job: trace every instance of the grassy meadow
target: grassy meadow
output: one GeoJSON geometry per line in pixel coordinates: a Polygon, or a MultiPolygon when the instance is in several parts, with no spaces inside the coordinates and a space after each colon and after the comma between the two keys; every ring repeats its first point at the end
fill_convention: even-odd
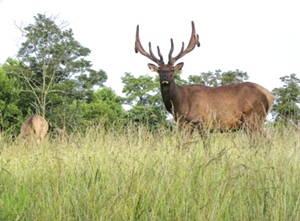
{"type": "Polygon", "coordinates": [[[241,221],[256,220],[300,220],[300,132],[288,128],[282,129],[267,128],[265,137],[257,139],[256,146],[250,145],[244,133],[212,134],[209,151],[204,150],[201,139],[197,134],[191,138],[177,131],[162,130],[152,134],[143,127],[129,127],[123,130],[114,129],[105,133],[100,126],[89,129],[85,134],[72,134],[62,138],[54,138],[43,144],[35,146],[20,142],[9,142],[4,136],[0,136],[0,220],[57,221],[82,220],[160,220],[164,221],[169,220],[215,220],[241,221]]]}

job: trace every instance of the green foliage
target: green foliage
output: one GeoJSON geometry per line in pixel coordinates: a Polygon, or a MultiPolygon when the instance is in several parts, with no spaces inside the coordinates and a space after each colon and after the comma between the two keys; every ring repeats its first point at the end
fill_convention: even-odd
{"type": "Polygon", "coordinates": [[[122,82],[125,86],[123,88],[122,92],[126,94],[126,99],[124,99],[124,104],[130,105],[132,106],[137,105],[148,106],[152,105],[159,104],[161,103],[159,97],[159,82],[148,75],[140,76],[136,78],[130,73],[125,73],[125,76],[121,77],[122,82]]]}
{"type": "Polygon", "coordinates": [[[76,74],[80,73],[84,73],[87,69],[91,67],[91,62],[83,59],[90,54],[90,49],[82,46],[79,42],[74,39],[74,35],[72,29],[63,30],[67,23],[63,22],[59,25],[54,22],[58,19],[54,17],[47,17],[41,14],[36,15],[38,16],[34,16],[35,23],[29,25],[22,29],[23,35],[26,40],[22,44],[17,56],[28,66],[34,78],[30,83],[40,85],[45,81],[48,83],[52,81],[59,82],[69,79],[76,74]]]}
{"type": "Polygon", "coordinates": [[[199,75],[190,75],[188,79],[190,84],[197,84],[209,86],[213,87],[231,84],[237,83],[241,83],[248,79],[249,77],[247,74],[247,72],[243,72],[237,69],[235,71],[231,71],[223,72],[220,70],[216,70],[214,73],[210,71],[208,72],[204,72],[199,75]]]}
{"type": "Polygon", "coordinates": [[[92,96],[90,101],[83,104],[83,109],[82,107],[84,121],[85,121],[84,125],[87,126],[99,124],[100,122],[107,128],[112,125],[118,124],[123,125],[124,123],[124,111],[122,105],[121,98],[110,88],[104,88],[95,91],[92,96]]]}
{"type": "Polygon", "coordinates": [[[136,125],[147,125],[148,127],[151,131],[155,131],[163,126],[168,128],[168,122],[166,119],[166,114],[167,114],[165,109],[162,105],[157,107],[157,106],[152,105],[148,106],[136,105],[129,110],[127,112],[126,116],[129,121],[134,123],[136,125]]]}
{"type": "Polygon", "coordinates": [[[122,77],[122,83],[125,85],[122,92],[126,94],[126,98],[123,98],[123,103],[131,106],[131,109],[127,111],[127,116],[128,120],[136,123],[145,124],[147,123],[151,129],[155,129],[160,125],[166,125],[167,121],[166,122],[167,113],[164,106],[159,89],[160,88],[159,84],[158,77],[154,78],[147,75],[141,76],[136,78],[130,73],[125,73],[125,76],[122,77]]]}
{"type": "Polygon", "coordinates": [[[20,127],[20,119],[22,115],[20,108],[17,106],[20,101],[19,95],[20,93],[20,87],[19,83],[16,78],[12,78],[7,74],[11,68],[19,65],[19,63],[9,58],[7,63],[0,66],[0,132],[5,130],[14,134],[16,134],[20,127]]]}
{"type": "Polygon", "coordinates": [[[284,84],[282,87],[273,89],[272,93],[273,92],[276,96],[276,100],[275,103],[273,107],[273,117],[274,115],[276,121],[286,123],[290,122],[294,122],[296,125],[300,119],[300,110],[299,106],[300,100],[300,81],[296,76],[296,74],[290,74],[292,75],[281,77],[280,79],[284,84]]]}
{"type": "Polygon", "coordinates": [[[84,115],[80,111],[83,103],[91,101],[94,91],[94,86],[103,87],[107,79],[106,73],[102,70],[97,71],[92,69],[92,63],[84,58],[92,52],[75,40],[72,29],[66,29],[68,23],[64,21],[59,23],[58,17],[47,17],[46,15],[38,14],[34,18],[34,23],[30,24],[25,27],[18,27],[22,32],[24,40],[18,52],[18,57],[22,66],[10,71],[11,75],[16,77],[21,83],[23,89],[21,95],[24,108],[24,112],[38,114],[45,116],[50,121],[50,125],[54,126],[77,121],[84,121],[80,118],[84,115]]]}
{"type": "Polygon", "coordinates": [[[74,39],[74,35],[72,29],[64,29],[65,21],[59,25],[55,23],[57,18],[47,17],[44,15],[39,14],[34,17],[35,23],[29,25],[22,29],[25,42],[23,42],[18,54],[19,59],[23,62],[27,70],[16,75],[27,82],[28,89],[25,91],[29,91],[35,95],[37,109],[42,109],[38,112],[46,112],[46,107],[51,101],[50,94],[57,93],[63,96],[73,97],[73,99],[81,99],[86,97],[86,92],[90,92],[93,86],[97,85],[102,87],[107,78],[106,74],[103,70],[97,71],[90,69],[92,65],[90,61],[83,59],[90,54],[90,49],[82,46],[79,42],[74,39]],[[66,84],[69,87],[65,88],[66,84]]]}
{"type": "Polygon", "coordinates": [[[218,86],[217,77],[219,76],[216,74],[220,72],[218,71],[215,72],[217,73],[210,72],[211,71],[207,72],[203,72],[199,75],[190,75],[188,78],[189,83],[192,84],[196,84],[210,86],[218,86]]]}

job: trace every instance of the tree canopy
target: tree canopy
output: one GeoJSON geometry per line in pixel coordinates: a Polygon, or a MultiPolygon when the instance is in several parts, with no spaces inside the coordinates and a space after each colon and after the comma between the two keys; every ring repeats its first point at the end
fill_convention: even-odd
{"type": "Polygon", "coordinates": [[[210,72],[203,72],[199,75],[190,75],[188,78],[189,83],[192,84],[199,84],[213,87],[231,84],[237,83],[241,83],[249,79],[249,77],[247,74],[247,72],[243,72],[238,69],[234,70],[236,71],[231,71],[223,72],[219,69],[214,72],[208,71],[210,72]]]}
{"type": "MultiPolygon", "coordinates": [[[[24,27],[17,27],[22,31],[22,35],[24,39],[18,52],[18,58],[21,65],[19,67],[10,70],[9,74],[19,79],[22,84],[21,99],[26,107],[33,113],[45,116],[52,121],[56,121],[56,119],[51,119],[51,116],[62,115],[64,110],[68,114],[71,110],[76,112],[80,109],[79,107],[83,101],[88,101],[92,99],[93,91],[95,86],[103,87],[107,79],[106,73],[102,70],[93,70],[91,61],[84,59],[90,54],[91,50],[81,45],[74,37],[72,29],[67,29],[68,23],[64,21],[58,23],[58,17],[52,16],[48,17],[42,14],[33,17],[35,22],[24,27]],[[76,109],[70,107],[76,103],[76,109]]],[[[72,117],[76,119],[75,115],[69,115],[65,114],[68,118],[72,117]]],[[[73,119],[65,119],[69,122],[73,119]]]]}
{"type": "Polygon", "coordinates": [[[9,130],[9,131],[13,131],[16,125],[17,125],[20,119],[21,122],[21,111],[19,107],[20,97],[19,99],[20,89],[20,85],[16,78],[10,78],[6,73],[10,71],[11,68],[19,67],[19,63],[10,59],[10,61],[9,59],[10,64],[5,64],[1,66],[0,67],[0,123],[0,131],[9,130]]]}
{"type": "MultiPolygon", "coordinates": [[[[171,121],[162,101],[158,74],[153,77],[147,75],[135,76],[127,71],[121,78],[123,85],[123,95],[117,95],[114,90],[105,85],[108,78],[104,70],[94,70],[92,62],[87,59],[91,52],[89,48],[85,47],[76,40],[72,29],[68,28],[69,22],[61,21],[58,16],[47,16],[43,14],[36,14],[32,23],[24,26],[15,26],[21,31],[22,41],[16,59],[8,58],[5,64],[0,65],[0,130],[16,134],[25,118],[33,114],[39,114],[46,117],[49,122],[51,128],[60,127],[83,129],[90,125],[101,123],[108,129],[111,125],[116,124],[126,125],[133,122],[137,124],[146,124],[152,131],[162,126],[168,126],[171,121]]],[[[300,90],[300,81],[294,73],[280,78],[283,83],[282,87],[275,88],[273,92],[277,97],[272,112],[274,119],[278,121],[299,123],[300,118],[299,114],[300,90]]],[[[243,82],[249,79],[248,73],[238,69],[223,72],[219,70],[203,72],[198,75],[190,75],[187,80],[182,78],[182,72],[176,73],[175,80],[180,85],[199,84],[213,87],[243,82]]]]}
{"type": "Polygon", "coordinates": [[[140,76],[136,78],[130,73],[125,73],[125,75],[121,78],[124,85],[122,93],[125,93],[126,97],[123,97],[123,104],[129,105],[131,108],[127,112],[127,118],[132,121],[136,123],[140,123],[148,125],[150,129],[155,129],[162,125],[166,125],[167,121],[166,116],[167,116],[167,112],[164,107],[163,101],[162,101],[160,93],[158,77],[154,78],[148,75],[140,76]]]}
{"type": "Polygon", "coordinates": [[[289,122],[293,122],[297,124],[300,119],[300,110],[299,106],[300,100],[300,79],[296,77],[296,74],[289,74],[291,75],[284,76],[279,79],[284,83],[283,87],[273,89],[273,92],[276,96],[276,100],[273,109],[273,117],[274,115],[276,121],[280,121],[285,123],[289,122]]]}

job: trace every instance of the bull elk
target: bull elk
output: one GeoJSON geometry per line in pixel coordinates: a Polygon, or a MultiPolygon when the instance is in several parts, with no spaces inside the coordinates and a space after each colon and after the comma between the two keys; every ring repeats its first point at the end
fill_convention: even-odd
{"type": "Polygon", "coordinates": [[[270,110],[275,98],[273,94],[263,87],[255,83],[247,82],[228,85],[215,87],[210,87],[202,85],[193,85],[179,86],[174,80],[174,74],[182,69],[184,64],[183,62],[175,64],[182,57],[193,50],[196,45],[200,47],[199,36],[196,34],[194,22],[192,20],[192,34],[188,45],[184,50],[184,41],[178,55],[174,57],[172,55],[174,48],[173,40],[171,38],[171,48],[168,55],[168,63],[164,63],[163,57],[158,46],[157,47],[159,59],[152,53],[151,42],[149,42],[149,54],[142,46],[139,35],[139,25],[137,25],[135,47],[135,53],[139,52],[154,62],[159,66],[149,63],[148,66],[151,71],[158,72],[160,79],[160,85],[162,98],[167,111],[171,113],[181,128],[186,128],[192,131],[196,129],[203,133],[206,132],[224,132],[235,131],[244,128],[247,132],[262,131],[266,117],[270,110]]]}
{"type": "Polygon", "coordinates": [[[49,126],[47,120],[43,117],[38,115],[34,115],[25,120],[21,127],[20,137],[32,143],[37,142],[35,143],[39,143],[45,140],[47,136],[49,126]]]}

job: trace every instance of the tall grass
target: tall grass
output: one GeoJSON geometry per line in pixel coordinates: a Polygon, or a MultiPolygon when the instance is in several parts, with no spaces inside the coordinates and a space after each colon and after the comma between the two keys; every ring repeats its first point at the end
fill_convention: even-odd
{"type": "Polygon", "coordinates": [[[290,129],[276,130],[268,127],[265,137],[258,139],[256,148],[250,145],[244,133],[220,134],[212,134],[209,152],[204,150],[200,137],[196,135],[192,138],[178,132],[162,130],[156,133],[151,133],[143,127],[128,127],[122,131],[113,129],[105,133],[100,126],[89,129],[85,134],[74,134],[62,139],[52,139],[48,143],[37,146],[6,141],[0,135],[0,220],[64,220],[189,220],[300,220],[300,165],[300,143],[299,132],[290,129]]]}

